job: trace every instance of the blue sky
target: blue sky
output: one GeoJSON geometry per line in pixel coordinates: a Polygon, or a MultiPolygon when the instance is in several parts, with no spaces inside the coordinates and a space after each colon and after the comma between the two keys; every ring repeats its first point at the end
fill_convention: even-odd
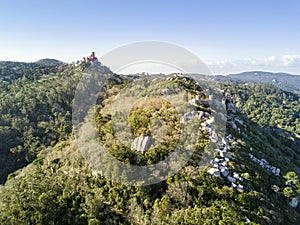
{"type": "Polygon", "coordinates": [[[191,51],[210,66],[211,70],[216,73],[231,73],[249,70],[257,70],[280,71],[300,74],[300,1],[295,0],[279,1],[256,0],[246,1],[221,0],[191,1],[162,0],[142,1],[114,1],[78,1],[56,0],[46,1],[0,0],[0,60],[10,60],[31,62],[43,58],[55,58],[66,62],[70,62],[78,60],[94,51],[100,56],[121,45],[139,41],[152,40],[169,42],[185,48],[191,51]]]}

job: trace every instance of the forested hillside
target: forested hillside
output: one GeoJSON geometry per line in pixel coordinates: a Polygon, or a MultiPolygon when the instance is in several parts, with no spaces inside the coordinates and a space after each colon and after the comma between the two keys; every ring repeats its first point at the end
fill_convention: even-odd
{"type": "MultiPolygon", "coordinates": [[[[214,120],[209,98],[198,83],[187,76],[177,75],[154,78],[149,84],[143,76],[121,76],[114,74],[99,64],[40,66],[33,64],[1,62],[0,97],[0,158],[1,172],[0,201],[0,224],[7,224],[193,224],[299,224],[300,207],[291,203],[299,198],[300,194],[299,170],[300,160],[299,96],[279,89],[273,86],[256,84],[252,86],[219,83],[227,110],[221,117],[226,119],[226,132],[218,137],[216,154],[204,170],[199,163],[213,138],[211,126],[214,120]],[[111,78],[106,83],[97,100],[97,104],[93,111],[98,143],[103,144],[114,157],[125,163],[135,165],[152,165],[170,155],[180,139],[182,124],[193,120],[199,128],[194,136],[198,137],[193,155],[177,173],[160,182],[146,186],[135,186],[113,182],[102,171],[91,168],[79,149],[72,121],[72,107],[75,90],[85,68],[100,69],[110,74],[111,78]],[[115,115],[109,112],[120,93],[128,98],[137,95],[143,99],[130,110],[128,122],[133,139],[150,137],[160,143],[140,153],[136,148],[123,145],[118,140],[120,133],[114,129],[113,119],[115,115]],[[177,97],[179,87],[183,92],[184,108],[193,110],[182,117],[178,116],[174,107],[166,101],[155,96],[177,97]],[[160,129],[164,129],[164,139],[155,131],[160,129]],[[136,86],[135,80],[142,80],[136,86]],[[146,86],[151,92],[144,92],[146,86]],[[127,91],[121,92],[126,85],[127,91]],[[149,124],[155,128],[150,130],[149,124]]],[[[118,176],[123,173],[111,165],[110,176],[118,176]]]]}
{"type": "Polygon", "coordinates": [[[73,66],[56,67],[52,66],[40,66],[35,64],[31,64],[10,62],[3,62],[1,71],[0,92],[0,137],[1,141],[0,146],[1,151],[0,176],[0,183],[5,182],[7,175],[29,163],[35,158],[37,153],[46,147],[55,145],[57,141],[66,139],[72,130],[71,121],[71,103],[74,95],[74,91],[79,77],[75,75],[75,70],[73,66]]]}
{"type": "Polygon", "coordinates": [[[17,62],[5,61],[1,61],[0,64],[0,79],[9,83],[10,83],[17,79],[22,78],[30,80],[36,80],[46,75],[53,75],[63,71],[65,69],[66,65],[60,64],[61,66],[49,64],[41,63],[44,62],[38,63],[31,63],[17,62]]]}
{"type": "Polygon", "coordinates": [[[268,128],[277,127],[291,132],[300,135],[300,99],[299,95],[289,92],[284,91],[272,85],[267,84],[245,85],[231,85],[229,84],[227,88],[228,93],[235,99],[238,107],[242,107],[243,111],[252,121],[257,122],[260,126],[268,128]]]}
{"type": "Polygon", "coordinates": [[[231,74],[225,77],[234,79],[251,84],[271,84],[280,88],[287,91],[292,92],[300,93],[300,76],[284,73],[275,73],[259,71],[254,71],[250,72],[246,72],[238,74],[231,74]]]}

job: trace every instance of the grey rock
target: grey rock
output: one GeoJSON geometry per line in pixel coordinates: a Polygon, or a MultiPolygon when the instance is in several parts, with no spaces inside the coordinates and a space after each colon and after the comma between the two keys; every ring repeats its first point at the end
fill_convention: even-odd
{"type": "Polygon", "coordinates": [[[232,176],[227,176],[227,180],[232,183],[235,183],[236,182],[236,178],[230,177],[232,176]]]}
{"type": "Polygon", "coordinates": [[[143,153],[147,151],[150,147],[152,143],[151,137],[149,136],[140,135],[142,136],[135,138],[131,146],[131,148],[137,150],[139,152],[143,153]]]}
{"type": "Polygon", "coordinates": [[[212,163],[211,163],[214,168],[218,168],[219,166],[219,164],[218,163],[213,161],[212,163]]]}
{"type": "Polygon", "coordinates": [[[209,118],[210,116],[211,115],[207,112],[204,112],[204,117],[209,118]]]}
{"type": "Polygon", "coordinates": [[[297,208],[297,207],[299,203],[299,198],[297,197],[293,198],[292,198],[291,202],[289,202],[289,205],[293,208],[297,208]]]}
{"type": "Polygon", "coordinates": [[[166,95],[171,95],[172,93],[172,91],[170,89],[166,88],[162,90],[161,93],[161,94],[166,95]]]}
{"type": "Polygon", "coordinates": [[[182,122],[185,123],[192,119],[193,118],[198,117],[198,112],[194,110],[194,111],[189,112],[184,114],[182,117],[182,122]]]}
{"type": "Polygon", "coordinates": [[[235,141],[233,141],[231,145],[234,146],[239,146],[239,143],[235,141]]]}
{"type": "Polygon", "coordinates": [[[220,155],[223,159],[224,158],[232,159],[232,156],[230,152],[226,151],[220,151],[220,155]]]}
{"type": "Polygon", "coordinates": [[[228,166],[228,162],[224,160],[220,163],[219,163],[221,166],[226,167],[228,166]]]}
{"type": "Polygon", "coordinates": [[[200,103],[200,101],[194,98],[195,99],[192,99],[188,102],[192,105],[196,105],[197,107],[200,103]]]}
{"type": "Polygon", "coordinates": [[[214,160],[215,162],[219,162],[221,160],[219,158],[215,158],[214,160]]]}
{"type": "Polygon", "coordinates": [[[244,124],[243,120],[239,119],[240,118],[235,118],[235,121],[241,124],[242,126],[244,124]]]}
{"type": "Polygon", "coordinates": [[[224,145],[228,144],[228,139],[225,137],[222,138],[222,142],[224,145]]]}
{"type": "Polygon", "coordinates": [[[233,138],[232,134],[230,134],[226,137],[229,139],[233,139],[233,138]]]}
{"type": "Polygon", "coordinates": [[[204,112],[202,111],[200,111],[198,117],[199,119],[203,119],[204,115],[204,112]]]}
{"type": "Polygon", "coordinates": [[[238,191],[243,192],[244,190],[244,189],[243,185],[239,184],[238,184],[236,188],[237,188],[238,191]]]}
{"type": "Polygon", "coordinates": [[[229,169],[226,167],[221,167],[220,170],[223,176],[226,177],[229,175],[229,169]]]}
{"type": "Polygon", "coordinates": [[[209,174],[213,176],[219,177],[220,179],[221,175],[221,174],[219,170],[215,168],[210,168],[208,171],[209,174]]]}
{"type": "Polygon", "coordinates": [[[278,168],[272,167],[270,168],[271,172],[275,174],[276,173],[276,169],[278,168]]]}
{"type": "Polygon", "coordinates": [[[233,122],[231,122],[231,124],[232,128],[236,130],[237,129],[237,125],[233,122]]]}
{"type": "Polygon", "coordinates": [[[201,100],[201,96],[200,95],[196,95],[195,98],[198,102],[199,101],[201,100]]]}
{"type": "Polygon", "coordinates": [[[214,117],[212,117],[206,120],[207,125],[210,125],[214,123],[214,117]]]}
{"type": "Polygon", "coordinates": [[[263,158],[262,157],[261,162],[265,163],[263,164],[268,164],[267,160],[266,160],[263,158]]]}
{"type": "Polygon", "coordinates": [[[227,121],[227,119],[225,115],[223,113],[219,112],[218,111],[218,116],[221,120],[226,121],[227,121]]]}
{"type": "Polygon", "coordinates": [[[241,178],[240,177],[239,173],[235,172],[233,172],[233,177],[237,179],[241,178]]]}
{"type": "Polygon", "coordinates": [[[234,103],[231,103],[227,104],[227,107],[228,111],[233,112],[231,113],[236,113],[237,111],[237,109],[234,103]]]}
{"type": "Polygon", "coordinates": [[[210,139],[212,142],[216,143],[218,139],[217,133],[213,130],[211,130],[211,134],[210,139]]]}
{"type": "Polygon", "coordinates": [[[233,172],[233,177],[241,181],[243,181],[243,178],[241,177],[239,173],[235,172],[233,172]]]}

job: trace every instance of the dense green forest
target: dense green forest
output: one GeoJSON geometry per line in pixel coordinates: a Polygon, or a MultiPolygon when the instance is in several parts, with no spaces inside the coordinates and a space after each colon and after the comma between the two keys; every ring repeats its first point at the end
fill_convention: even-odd
{"type": "Polygon", "coordinates": [[[299,95],[281,90],[277,87],[267,84],[258,84],[254,85],[229,85],[227,92],[236,100],[237,106],[241,107],[243,111],[252,121],[257,122],[260,126],[265,127],[277,127],[300,135],[300,99],[299,95]]]}
{"type": "MultiPolygon", "coordinates": [[[[113,182],[100,172],[90,168],[78,149],[72,124],[72,107],[75,90],[85,68],[101,67],[113,77],[106,83],[104,91],[99,95],[95,109],[95,123],[100,140],[118,160],[135,165],[150,165],[163,159],[170,154],[179,137],[180,120],[171,105],[150,97],[141,102],[132,110],[128,119],[133,136],[137,137],[141,134],[153,135],[147,124],[158,119],[166,122],[166,137],[157,148],[153,148],[143,155],[134,150],[123,146],[115,140],[117,135],[112,128],[112,116],[109,112],[113,99],[119,94],[124,86],[129,86],[127,95],[134,93],[144,97],[143,88],[134,84],[134,76],[120,76],[110,72],[99,64],[91,65],[83,63],[77,66],[65,64],[59,65],[47,65],[10,62],[1,62],[0,96],[0,158],[1,172],[0,201],[0,224],[175,224],[299,224],[300,216],[300,209],[291,207],[289,203],[300,195],[299,169],[300,163],[299,96],[279,89],[273,86],[256,84],[251,86],[227,84],[221,84],[224,90],[243,111],[228,112],[226,135],[231,135],[237,144],[230,143],[232,159],[229,163],[229,169],[240,174],[244,190],[235,189],[227,179],[209,175],[206,170],[200,170],[199,161],[209,144],[208,132],[199,132],[199,139],[194,154],[180,171],[166,180],[147,186],[132,186],[113,182]],[[280,175],[274,175],[249,158],[250,153],[260,159],[264,158],[269,164],[281,169],[280,175]]],[[[174,94],[178,85],[186,92],[185,98],[189,100],[202,92],[197,83],[190,79],[172,80],[166,84],[158,79],[151,88],[153,93],[166,87],[173,91],[170,95],[174,94]]],[[[119,173],[112,167],[112,173],[119,173]]]]}
{"type": "Polygon", "coordinates": [[[0,101],[0,137],[1,141],[0,146],[1,151],[0,176],[0,183],[4,182],[8,174],[32,161],[40,150],[46,147],[55,145],[57,141],[65,139],[70,133],[72,129],[71,122],[71,104],[74,94],[74,90],[79,79],[74,74],[74,67],[70,65],[61,67],[47,66],[41,66],[37,64],[33,64],[9,62],[1,62],[1,68],[0,101]]]}
{"type": "Polygon", "coordinates": [[[15,62],[5,61],[1,61],[0,64],[0,79],[9,83],[10,83],[17,79],[21,78],[25,78],[29,80],[35,80],[47,75],[49,76],[59,73],[57,72],[61,72],[65,69],[66,65],[62,64],[59,64],[60,66],[54,64],[54,65],[50,63],[45,63],[42,59],[40,62],[34,63],[15,62]]]}

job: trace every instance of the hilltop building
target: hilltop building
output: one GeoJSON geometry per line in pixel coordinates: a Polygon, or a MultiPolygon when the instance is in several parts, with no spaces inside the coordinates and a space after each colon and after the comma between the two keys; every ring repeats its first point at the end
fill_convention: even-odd
{"type": "Polygon", "coordinates": [[[91,52],[93,53],[88,57],[83,57],[83,61],[86,62],[98,62],[98,58],[95,56],[95,52],[91,52]]]}

